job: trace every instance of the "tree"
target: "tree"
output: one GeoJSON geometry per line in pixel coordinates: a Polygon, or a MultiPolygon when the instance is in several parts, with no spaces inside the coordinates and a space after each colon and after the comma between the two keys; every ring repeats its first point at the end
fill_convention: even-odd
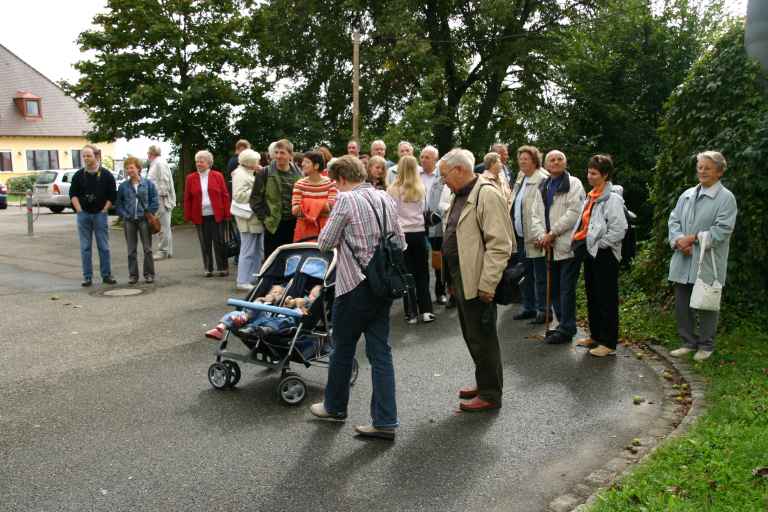
{"type": "MultiPolygon", "coordinates": [[[[562,49],[562,36],[574,23],[588,16],[602,0],[478,0],[474,1],[434,0],[419,2],[412,0],[333,0],[323,1],[274,0],[259,5],[252,19],[253,38],[259,42],[259,63],[274,73],[276,82],[283,81],[291,96],[308,110],[304,125],[316,124],[339,147],[349,135],[351,84],[351,32],[358,28],[363,34],[361,49],[361,116],[365,132],[381,134],[404,119],[401,114],[414,104],[429,105],[424,120],[430,127],[432,141],[445,153],[458,142],[479,152],[495,137],[500,123],[499,104],[525,92],[538,91],[543,80],[541,63],[562,49]]],[[[422,129],[412,124],[414,133],[423,133],[422,129]]]]}
{"type": "Polygon", "coordinates": [[[568,155],[569,164],[576,174],[585,177],[585,167],[589,157],[597,152],[612,154],[617,172],[616,180],[625,187],[625,198],[630,208],[639,215],[641,233],[647,234],[650,228],[653,209],[648,200],[648,190],[660,144],[657,130],[661,122],[664,103],[674,89],[683,82],[692,64],[702,52],[713,22],[721,12],[716,4],[706,9],[697,0],[667,0],[656,13],[648,0],[610,0],[595,18],[568,35],[567,50],[554,65],[553,79],[559,88],[559,100],[542,116],[536,118],[540,124],[532,128],[543,147],[558,147],[568,155]]]}
{"type": "Polygon", "coordinates": [[[96,28],[81,33],[78,40],[82,52],[96,52],[92,58],[78,62],[75,66],[82,76],[76,84],[65,84],[65,88],[87,107],[94,129],[88,136],[96,140],[113,140],[120,137],[132,138],[138,136],[159,137],[171,141],[180,147],[180,172],[176,174],[178,191],[183,189],[183,173],[192,168],[194,151],[222,143],[232,138],[230,121],[234,107],[243,103],[233,76],[246,63],[247,51],[242,41],[243,21],[241,0],[107,0],[107,11],[94,17],[93,22],[96,28]]]}

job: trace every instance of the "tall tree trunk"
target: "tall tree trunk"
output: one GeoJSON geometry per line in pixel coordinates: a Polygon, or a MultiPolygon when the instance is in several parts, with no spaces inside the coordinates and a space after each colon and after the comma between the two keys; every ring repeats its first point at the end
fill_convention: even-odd
{"type": "Polygon", "coordinates": [[[467,147],[477,155],[483,155],[491,143],[494,135],[491,131],[490,126],[491,119],[500,97],[505,73],[501,70],[496,70],[489,78],[486,83],[486,89],[476,118],[466,142],[467,147]]]}

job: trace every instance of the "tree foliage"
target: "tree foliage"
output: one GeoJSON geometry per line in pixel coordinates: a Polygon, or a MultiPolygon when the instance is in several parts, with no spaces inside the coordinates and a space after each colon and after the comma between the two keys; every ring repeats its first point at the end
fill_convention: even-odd
{"type": "Polygon", "coordinates": [[[768,214],[768,179],[763,171],[768,160],[768,98],[765,87],[765,78],[758,64],[747,56],[744,45],[744,24],[740,22],[733,25],[717,43],[696,63],[682,86],[674,92],[668,101],[660,133],[662,147],[654,175],[651,198],[654,209],[654,241],[635,274],[647,290],[656,293],[667,288],[663,285],[671,252],[666,241],[668,217],[679,195],[687,188],[696,184],[695,155],[704,150],[720,150],[728,161],[728,168],[722,181],[736,196],[739,208],[737,223],[731,242],[726,299],[732,303],[739,303],[749,308],[766,304],[765,290],[768,283],[763,263],[768,255],[768,223],[764,222],[768,214]]]}
{"type": "MultiPolygon", "coordinates": [[[[364,136],[394,131],[428,138],[444,152],[459,143],[480,153],[495,138],[503,121],[499,104],[513,102],[520,93],[535,94],[543,81],[544,62],[562,49],[562,35],[576,22],[590,15],[601,0],[505,0],[430,0],[424,3],[413,0],[338,0],[318,1],[276,0],[259,5],[252,23],[253,38],[259,45],[259,63],[273,72],[275,83],[284,80],[286,92],[275,106],[303,105],[306,111],[297,118],[288,117],[287,124],[298,122],[319,141],[324,139],[340,150],[350,135],[351,115],[351,33],[358,28],[363,35],[361,47],[361,116],[364,136]]],[[[244,117],[255,121],[266,115],[267,105],[258,100],[244,117]]],[[[247,129],[251,122],[241,124],[247,129]]]]}
{"type": "Polygon", "coordinates": [[[714,16],[720,12],[717,4],[703,10],[701,2],[693,0],[668,0],[655,12],[650,2],[643,0],[610,0],[595,18],[569,34],[568,50],[554,67],[555,82],[561,92],[552,106],[545,107],[532,131],[537,134],[542,147],[557,147],[567,153],[571,169],[584,179],[587,160],[595,153],[611,153],[618,172],[615,181],[624,186],[627,203],[639,216],[641,231],[645,234],[650,230],[652,211],[648,198],[649,184],[659,147],[658,128],[661,122],[664,103],[675,88],[683,82],[691,66],[701,53],[712,25],[714,16]]]}
{"type": "Polygon", "coordinates": [[[66,85],[67,90],[87,107],[95,128],[88,136],[96,140],[113,140],[120,137],[131,138],[141,136],[156,137],[171,141],[181,148],[181,171],[190,170],[194,151],[231,138],[231,119],[234,107],[244,102],[232,77],[247,61],[242,39],[244,23],[239,0],[108,0],[105,13],[93,17],[95,28],[80,34],[78,41],[82,52],[94,52],[93,58],[78,62],[75,66],[82,76],[77,83],[66,85]]]}

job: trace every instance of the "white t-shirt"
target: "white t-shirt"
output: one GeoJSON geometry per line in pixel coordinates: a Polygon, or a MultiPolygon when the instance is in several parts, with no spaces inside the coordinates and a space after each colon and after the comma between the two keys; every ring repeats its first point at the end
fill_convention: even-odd
{"type": "Polygon", "coordinates": [[[210,199],[208,192],[208,184],[209,170],[203,173],[199,173],[201,183],[202,195],[202,215],[207,216],[214,215],[214,214],[210,199]]]}

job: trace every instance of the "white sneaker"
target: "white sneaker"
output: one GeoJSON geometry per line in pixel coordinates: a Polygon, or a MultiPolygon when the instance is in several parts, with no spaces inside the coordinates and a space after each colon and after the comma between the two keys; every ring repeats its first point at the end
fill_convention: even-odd
{"type": "Polygon", "coordinates": [[[699,361],[700,362],[705,360],[709,358],[713,353],[713,351],[709,351],[700,349],[696,353],[693,358],[695,361],[699,361]]]}
{"type": "Polygon", "coordinates": [[[408,324],[417,324],[418,322],[418,318],[416,317],[411,317],[406,320],[408,324]]]}
{"type": "Polygon", "coordinates": [[[435,320],[435,315],[432,313],[428,313],[428,312],[422,314],[422,321],[423,323],[427,323],[431,322],[435,320]]]}
{"type": "Polygon", "coordinates": [[[170,256],[168,256],[164,253],[157,253],[153,255],[153,260],[156,261],[162,260],[167,258],[170,256]]]}
{"type": "Polygon", "coordinates": [[[250,291],[254,288],[254,285],[247,283],[237,283],[236,288],[237,290],[250,291]]]}
{"type": "Polygon", "coordinates": [[[316,417],[323,420],[329,421],[344,422],[346,419],[346,414],[333,415],[327,412],[322,401],[314,404],[310,406],[310,412],[316,417]]]}
{"type": "Polygon", "coordinates": [[[670,355],[674,357],[681,357],[686,355],[694,351],[695,350],[687,347],[681,347],[672,351],[671,350],[670,355]]]}

